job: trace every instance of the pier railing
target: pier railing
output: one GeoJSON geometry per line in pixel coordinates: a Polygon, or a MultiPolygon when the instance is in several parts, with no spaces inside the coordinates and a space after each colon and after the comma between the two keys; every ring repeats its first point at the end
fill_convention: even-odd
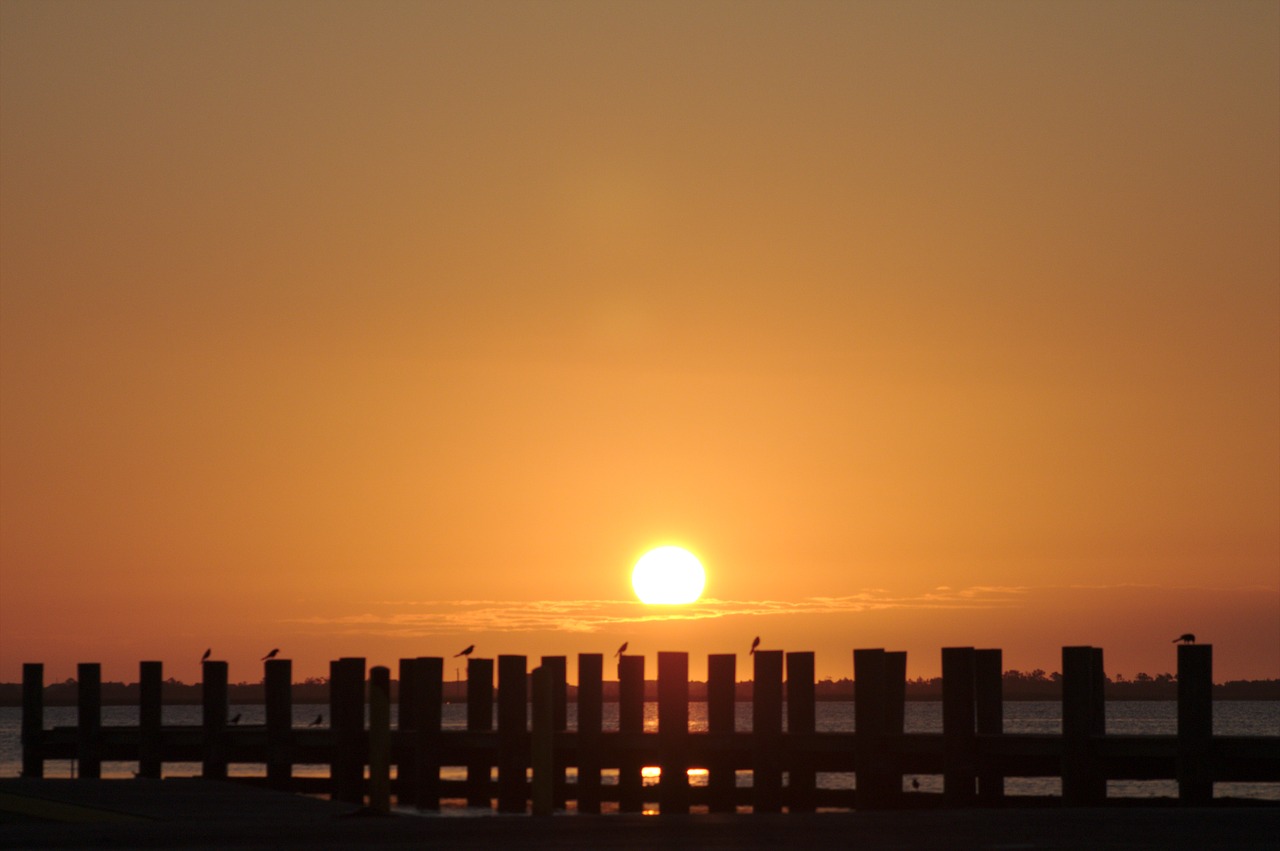
{"type": "Polygon", "coordinates": [[[1004,780],[1010,777],[1060,777],[1064,806],[1104,805],[1108,780],[1176,780],[1181,804],[1211,805],[1214,782],[1280,782],[1280,738],[1212,735],[1212,646],[1179,645],[1177,735],[1107,735],[1100,647],[1063,648],[1062,733],[1052,735],[1004,734],[1000,649],[943,648],[942,733],[904,732],[906,653],[871,649],[854,650],[855,710],[853,732],[817,732],[813,652],[758,651],[752,657],[751,732],[735,731],[737,656],[722,653],[708,656],[707,730],[689,730],[688,653],[664,651],[657,656],[657,730],[644,729],[645,656],[623,655],[618,662],[618,728],[603,729],[603,655],[577,656],[577,729],[567,730],[567,659],[543,656],[530,676],[527,656],[507,655],[493,659],[470,658],[467,665],[467,729],[442,730],[443,659],[434,656],[399,660],[399,722],[390,727],[390,671],[351,657],[330,663],[330,727],[294,728],[290,659],[265,661],[265,725],[235,725],[228,723],[228,665],[220,660],[203,662],[203,723],[190,726],[161,725],[161,663],[141,662],[138,726],[104,726],[101,722],[101,676],[97,663],[78,666],[78,725],[44,730],[42,664],[24,665],[23,775],[41,778],[46,760],[76,760],[81,778],[99,778],[104,760],[136,761],[139,778],[159,778],[165,762],[199,763],[206,778],[225,779],[232,763],[265,764],[265,775],[250,781],[387,809],[394,793],[399,804],[435,810],[446,800],[511,812],[549,813],[573,802],[579,812],[596,813],[607,803],[624,812],[685,813],[696,807],[713,812],[811,812],[820,808],[884,809],[923,806],[1008,806],[1004,780]],[[904,790],[904,776],[942,775],[942,796],[904,790]],[[850,772],[856,777],[854,788],[826,788],[817,780],[823,772],[850,772]],[[328,764],[328,777],[295,776],[294,765],[328,764]],[[706,784],[690,785],[690,769],[706,771],[706,784]],[[443,779],[445,767],[458,767],[466,779],[443,779]],[[750,772],[751,786],[737,785],[738,772],[750,772]],[[616,783],[602,783],[606,769],[616,773],[616,783]],[[645,783],[654,766],[659,769],[657,784],[645,783]]]}

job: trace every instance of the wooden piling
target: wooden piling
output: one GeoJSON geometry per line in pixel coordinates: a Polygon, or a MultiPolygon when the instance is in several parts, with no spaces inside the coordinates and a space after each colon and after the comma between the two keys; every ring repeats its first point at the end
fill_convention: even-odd
{"type": "MultiPolygon", "coordinates": [[[[467,658],[467,731],[486,732],[493,730],[494,661],[490,659],[467,658]]],[[[491,778],[492,760],[487,756],[476,756],[469,761],[467,767],[467,805],[471,807],[491,807],[491,778]]]]}
{"type": "Polygon", "coordinates": [[[369,779],[368,806],[374,812],[387,815],[390,811],[390,745],[391,741],[390,724],[390,670],[385,666],[375,666],[369,670],[369,712],[368,751],[369,779]]]}
{"type": "MultiPolygon", "coordinates": [[[[708,659],[707,707],[708,717],[708,733],[714,736],[728,738],[734,733],[736,713],[736,654],[709,654],[708,659]]],[[[722,754],[716,754],[709,760],[708,771],[709,812],[736,812],[735,800],[736,778],[732,759],[722,754]]]]}
{"type": "MultiPolygon", "coordinates": [[[[786,677],[787,730],[789,735],[796,736],[812,735],[816,730],[815,673],[815,657],[812,651],[785,653],[786,677]]],[[[816,810],[816,775],[814,765],[814,756],[810,751],[793,748],[789,770],[789,812],[810,813],[816,810]]]]}
{"type": "Polygon", "coordinates": [[[161,661],[141,661],[139,667],[139,735],[137,776],[141,778],[157,779],[161,778],[162,696],[163,666],[161,661]]]}
{"type": "Polygon", "coordinates": [[[43,741],[44,703],[43,663],[23,663],[23,684],[22,688],[23,708],[21,733],[22,753],[22,777],[37,779],[44,777],[43,741]]]}
{"type": "Polygon", "coordinates": [[[440,756],[438,750],[438,742],[442,727],[443,681],[444,663],[443,657],[418,657],[411,669],[415,683],[413,687],[414,697],[412,728],[414,732],[413,753],[412,759],[416,786],[411,799],[420,810],[440,810],[440,756]]]}
{"type": "MultiPolygon", "coordinates": [[[[622,655],[619,660],[618,670],[619,682],[619,733],[637,736],[644,732],[644,686],[645,658],[639,655],[622,655]]],[[[641,773],[643,759],[630,751],[619,756],[619,811],[625,813],[642,811],[644,802],[643,779],[641,773]]]]}
{"type": "Polygon", "coordinates": [[[688,654],[684,652],[658,652],[658,686],[659,764],[660,771],[659,790],[660,813],[689,813],[688,753],[688,654]]]}
{"type": "MultiPolygon", "coordinates": [[[[1002,653],[1001,649],[980,649],[975,651],[975,698],[976,728],[979,735],[1001,735],[1003,731],[1003,686],[1002,653]]],[[[980,760],[978,768],[978,800],[986,806],[998,806],[1004,797],[1004,777],[992,764],[992,760],[980,760]]]]}
{"type": "Polygon", "coordinates": [[[268,785],[278,789],[288,789],[292,778],[293,721],[292,678],[292,664],[290,659],[273,658],[264,661],[264,690],[267,743],[266,766],[268,785]]]}
{"type": "MultiPolygon", "coordinates": [[[[553,733],[561,733],[567,731],[567,710],[568,706],[567,693],[567,659],[563,656],[542,656],[540,665],[546,670],[552,703],[552,712],[551,721],[553,733]]],[[[553,773],[553,809],[562,810],[567,807],[567,763],[563,755],[556,750],[553,755],[554,762],[553,773]]]]}
{"type": "Polygon", "coordinates": [[[533,816],[551,816],[554,812],[555,763],[554,754],[554,698],[552,681],[555,674],[544,665],[534,669],[531,676],[532,697],[531,768],[532,778],[531,807],[533,816]]]}
{"type": "Polygon", "coordinates": [[[398,659],[398,689],[397,704],[398,716],[397,729],[403,734],[413,734],[400,736],[400,744],[394,756],[397,767],[396,793],[398,805],[416,803],[419,788],[417,759],[418,755],[416,729],[419,681],[417,673],[418,659],[414,657],[398,659]]]}
{"type": "Polygon", "coordinates": [[[202,662],[202,718],[204,749],[202,776],[207,779],[226,779],[228,766],[227,728],[229,705],[228,678],[228,663],[224,661],[207,661],[202,662]]]}
{"type": "Polygon", "coordinates": [[[854,759],[856,782],[855,800],[858,811],[881,809],[887,807],[890,791],[887,787],[890,775],[886,770],[887,756],[885,752],[885,727],[890,713],[887,683],[887,655],[883,649],[855,649],[853,653],[855,690],[855,725],[856,741],[854,759]]]}
{"type": "Polygon", "coordinates": [[[1101,665],[1100,653],[1090,646],[1071,646],[1062,649],[1062,681],[1063,753],[1061,773],[1063,804],[1069,806],[1088,806],[1101,804],[1105,799],[1106,792],[1105,775],[1101,772],[1093,739],[1103,730],[1105,722],[1099,715],[1101,703],[1097,696],[1100,682],[1097,672],[1101,665]]]}
{"type": "Polygon", "coordinates": [[[498,768],[498,811],[504,813],[522,813],[526,811],[526,785],[528,697],[527,692],[527,658],[522,655],[499,655],[498,660],[498,729],[499,739],[498,768]]]}
{"type": "Polygon", "coordinates": [[[577,738],[577,798],[578,812],[586,814],[599,814],[601,807],[601,767],[600,746],[603,718],[603,653],[583,653],[578,655],[577,738]]]}
{"type": "Polygon", "coordinates": [[[975,675],[975,653],[973,647],[952,647],[942,649],[943,703],[944,807],[966,807],[974,804],[976,777],[975,701],[974,697],[975,675]]]}
{"type": "Polygon", "coordinates": [[[1177,769],[1180,804],[1184,806],[1204,806],[1212,803],[1214,779],[1211,762],[1213,717],[1212,698],[1212,645],[1184,645],[1177,647],[1177,769]]]}
{"type": "Polygon", "coordinates": [[[361,657],[345,657],[330,663],[330,716],[334,751],[331,757],[331,786],[333,800],[359,804],[364,800],[364,756],[368,751],[364,723],[365,695],[365,659],[361,657]]]}
{"type": "Polygon", "coordinates": [[[753,813],[780,813],[782,806],[782,762],[781,756],[783,711],[782,706],[783,651],[757,651],[754,656],[753,710],[753,757],[752,761],[753,783],[753,813]]]}

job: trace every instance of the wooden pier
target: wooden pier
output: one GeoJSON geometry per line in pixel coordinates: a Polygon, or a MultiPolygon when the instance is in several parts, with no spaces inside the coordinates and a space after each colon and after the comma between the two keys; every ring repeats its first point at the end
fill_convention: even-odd
{"type": "Polygon", "coordinates": [[[42,778],[45,760],[76,760],[81,779],[99,778],[103,760],[135,761],[139,778],[159,778],[165,762],[199,763],[203,778],[226,779],[233,763],[265,764],[264,777],[235,779],[281,790],[328,794],[333,800],[387,810],[391,801],[431,811],[449,800],[510,813],[548,814],[572,804],[581,813],[598,813],[608,803],[621,812],[689,813],[693,810],[809,813],[821,809],[887,810],[919,807],[966,808],[1011,806],[1006,777],[1061,777],[1063,806],[1105,806],[1107,780],[1176,780],[1181,805],[1212,806],[1214,782],[1280,782],[1280,737],[1212,736],[1212,646],[1178,646],[1178,726],[1176,736],[1106,734],[1101,648],[1063,648],[1062,735],[1004,734],[1000,650],[944,648],[942,734],[904,732],[906,654],[875,649],[854,650],[855,730],[819,733],[815,728],[814,653],[764,650],[752,655],[752,731],[734,730],[737,657],[720,653],[708,657],[707,731],[689,732],[688,653],[660,652],[657,661],[657,731],[644,731],[645,657],[624,654],[618,662],[618,729],[603,730],[603,655],[578,655],[577,729],[566,729],[567,659],[545,656],[531,673],[527,656],[507,655],[493,659],[468,659],[466,730],[442,730],[443,660],[432,656],[399,660],[399,725],[390,726],[390,671],[351,657],[331,662],[329,728],[293,728],[290,659],[265,661],[265,724],[232,726],[228,721],[228,665],[220,661],[203,662],[203,723],[184,727],[161,725],[161,663],[141,662],[138,726],[102,726],[100,667],[80,664],[77,726],[43,729],[43,665],[24,665],[23,777],[42,778]],[[904,791],[907,775],[942,775],[942,796],[904,791]],[[825,788],[817,781],[823,772],[855,773],[856,788],[825,788]],[[297,764],[328,764],[329,777],[295,777],[297,764]],[[657,785],[645,785],[642,768],[661,768],[657,785]],[[706,786],[689,784],[689,769],[706,770],[706,786]],[[442,779],[443,767],[464,769],[464,779],[442,779]],[[606,768],[618,771],[617,785],[601,782],[606,768]],[[737,786],[736,774],[750,771],[751,786],[737,786]]]}

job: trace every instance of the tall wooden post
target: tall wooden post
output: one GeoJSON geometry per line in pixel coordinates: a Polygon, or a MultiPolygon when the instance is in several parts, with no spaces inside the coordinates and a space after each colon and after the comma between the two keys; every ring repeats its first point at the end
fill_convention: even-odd
{"type": "Polygon", "coordinates": [[[390,813],[390,744],[391,740],[390,725],[390,669],[384,666],[374,666],[369,673],[369,754],[368,758],[369,772],[369,786],[368,805],[372,811],[385,814],[390,813]]]}
{"type": "Polygon", "coordinates": [[[1177,649],[1178,748],[1177,767],[1180,804],[1184,806],[1203,806],[1212,803],[1214,778],[1211,760],[1213,718],[1212,697],[1212,644],[1180,645],[1177,649]]]}
{"type": "Polygon", "coordinates": [[[292,664],[290,659],[272,658],[264,662],[265,717],[267,740],[267,761],[266,765],[268,784],[277,789],[288,789],[292,778],[293,733],[292,664]]]}
{"type": "Polygon", "coordinates": [[[754,656],[753,711],[753,813],[780,813],[782,806],[782,693],[783,651],[757,651],[754,656]]]}
{"type": "MultiPolygon", "coordinates": [[[[567,730],[567,659],[563,656],[542,656],[541,665],[546,670],[552,703],[552,712],[551,721],[553,733],[561,733],[567,730]]],[[[567,787],[566,783],[567,765],[564,756],[555,749],[553,735],[553,758],[555,764],[553,770],[553,809],[564,809],[567,805],[567,787]]]]}
{"type": "MultiPolygon", "coordinates": [[[[1003,735],[1003,686],[1002,653],[1001,649],[981,649],[975,651],[975,688],[977,733],[981,736],[1003,735]]],[[[978,761],[978,794],[980,802],[989,806],[998,806],[1004,798],[1004,778],[992,759],[982,752],[978,761]]]]}
{"type": "Polygon", "coordinates": [[[901,761],[888,755],[901,753],[901,743],[905,728],[907,651],[886,651],[885,656],[885,724],[882,742],[880,769],[883,773],[884,806],[889,807],[900,807],[903,803],[903,771],[901,761]]]}
{"type": "Polygon", "coordinates": [[[532,794],[531,808],[533,816],[551,816],[554,812],[554,767],[554,699],[552,681],[554,674],[544,665],[534,669],[531,676],[532,696],[531,706],[532,720],[531,746],[532,794]]]}
{"type": "Polygon", "coordinates": [[[870,649],[855,649],[853,653],[855,689],[855,727],[856,741],[854,759],[856,778],[856,805],[858,810],[882,809],[887,805],[886,778],[890,776],[886,768],[887,757],[884,739],[886,721],[889,716],[886,662],[885,650],[874,648],[870,649]]]}
{"type": "Polygon", "coordinates": [[[803,737],[812,736],[816,729],[815,683],[815,657],[812,651],[786,653],[787,734],[791,742],[789,770],[789,812],[810,813],[816,810],[816,778],[813,753],[804,746],[803,737]]]}
{"type": "Polygon", "coordinates": [[[368,749],[364,725],[365,691],[365,659],[361,657],[345,657],[330,663],[330,705],[333,748],[331,756],[331,777],[334,800],[358,804],[364,800],[364,768],[368,749]]]}
{"type": "Polygon", "coordinates": [[[578,655],[577,748],[577,800],[579,813],[598,814],[601,809],[601,764],[600,747],[603,718],[603,655],[598,653],[584,653],[578,655]]]}
{"type": "Polygon", "coordinates": [[[99,663],[82,663],[77,666],[78,704],[78,744],[79,776],[88,779],[96,779],[101,777],[101,676],[99,663]]]}
{"type": "Polygon", "coordinates": [[[163,666],[161,661],[141,661],[139,668],[139,744],[138,777],[158,780],[161,776],[162,696],[163,666]]]}
{"type": "MultiPolygon", "coordinates": [[[[493,730],[494,663],[492,659],[467,658],[467,730],[473,732],[487,732],[493,730]]],[[[467,765],[467,804],[471,807],[489,807],[491,803],[491,778],[492,760],[487,756],[476,756],[467,765]]]]}
{"type": "Polygon", "coordinates": [[[1101,804],[1106,794],[1106,776],[1100,769],[1093,737],[1104,732],[1105,719],[1099,715],[1103,705],[1097,694],[1100,684],[1101,655],[1098,649],[1090,646],[1063,647],[1062,656],[1062,674],[1063,755],[1062,772],[1063,804],[1069,806],[1087,806],[1101,804]]]}
{"type": "MultiPolygon", "coordinates": [[[[708,733],[713,737],[725,740],[726,746],[735,731],[736,701],[736,654],[709,654],[708,659],[708,733]]],[[[708,784],[709,812],[736,812],[735,794],[736,788],[735,768],[732,758],[726,753],[714,753],[709,764],[708,784]]]]}
{"type": "Polygon", "coordinates": [[[440,810],[440,759],[438,745],[442,724],[443,686],[443,667],[444,661],[442,657],[418,657],[412,669],[415,682],[414,691],[414,718],[412,725],[415,734],[414,745],[414,771],[417,784],[413,800],[420,809],[440,810]]]}
{"type": "Polygon", "coordinates": [[[44,701],[43,663],[23,663],[23,686],[22,745],[22,777],[38,779],[43,777],[44,770],[43,745],[44,701]]]}
{"type": "Polygon", "coordinates": [[[954,647],[942,649],[944,764],[944,805],[950,807],[968,807],[974,803],[976,776],[975,703],[974,695],[975,677],[975,653],[973,647],[954,647]]]}
{"type": "Polygon", "coordinates": [[[226,779],[228,771],[227,726],[229,706],[228,677],[228,663],[224,661],[203,661],[202,666],[202,694],[204,755],[203,759],[202,776],[207,779],[226,779]]]}
{"type": "Polygon", "coordinates": [[[526,772],[528,743],[527,732],[528,701],[527,688],[527,657],[520,655],[500,655],[498,659],[498,723],[499,743],[498,766],[498,811],[506,813],[522,813],[526,811],[526,772]]]}
{"type": "Polygon", "coordinates": [[[688,654],[684,652],[659,652],[658,657],[658,701],[660,782],[659,789],[660,813],[689,813],[688,755],[688,654]]]}
{"type": "MultiPolygon", "coordinates": [[[[621,655],[618,666],[619,684],[619,730],[621,738],[639,743],[644,730],[644,686],[645,658],[639,655],[621,655]]],[[[626,751],[619,758],[619,810],[624,813],[642,811],[644,802],[643,779],[641,773],[643,759],[634,751],[626,751]]]]}
{"type": "Polygon", "coordinates": [[[394,786],[398,804],[403,805],[417,801],[419,788],[417,756],[418,756],[416,728],[418,692],[420,684],[418,673],[419,662],[417,658],[400,658],[398,662],[398,676],[399,686],[397,699],[398,715],[399,744],[393,755],[397,766],[397,778],[394,786]]]}

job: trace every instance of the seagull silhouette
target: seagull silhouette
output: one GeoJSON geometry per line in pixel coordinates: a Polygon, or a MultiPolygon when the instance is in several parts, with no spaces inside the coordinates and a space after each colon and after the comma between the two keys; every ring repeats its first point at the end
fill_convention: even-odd
{"type": "Polygon", "coordinates": [[[1186,633],[1173,640],[1173,643],[1179,643],[1194,644],[1196,640],[1195,634],[1190,633],[1186,633]]]}
{"type": "Polygon", "coordinates": [[[761,640],[759,636],[756,636],[753,641],[750,648],[749,655],[753,655],[759,645],[761,640]]]}
{"type": "Polygon", "coordinates": [[[270,652],[263,657],[260,661],[264,661],[275,658],[279,652],[279,648],[273,648],[270,652]]]}
{"type": "Polygon", "coordinates": [[[615,658],[619,658],[628,648],[629,642],[624,642],[618,649],[615,654],[615,658]]]}
{"type": "Polygon", "coordinates": [[[316,719],[309,725],[313,727],[323,725],[323,714],[317,715],[316,719]]]}
{"type": "Polygon", "coordinates": [[[234,725],[239,723],[240,719],[241,721],[242,714],[238,713],[230,719],[229,723],[234,725]]]}
{"type": "Polygon", "coordinates": [[[476,645],[470,645],[460,652],[454,655],[454,659],[460,656],[467,657],[474,651],[476,645]]]}
{"type": "Polygon", "coordinates": [[[211,647],[204,652],[201,658],[202,663],[206,661],[210,658],[211,654],[211,647]]]}

